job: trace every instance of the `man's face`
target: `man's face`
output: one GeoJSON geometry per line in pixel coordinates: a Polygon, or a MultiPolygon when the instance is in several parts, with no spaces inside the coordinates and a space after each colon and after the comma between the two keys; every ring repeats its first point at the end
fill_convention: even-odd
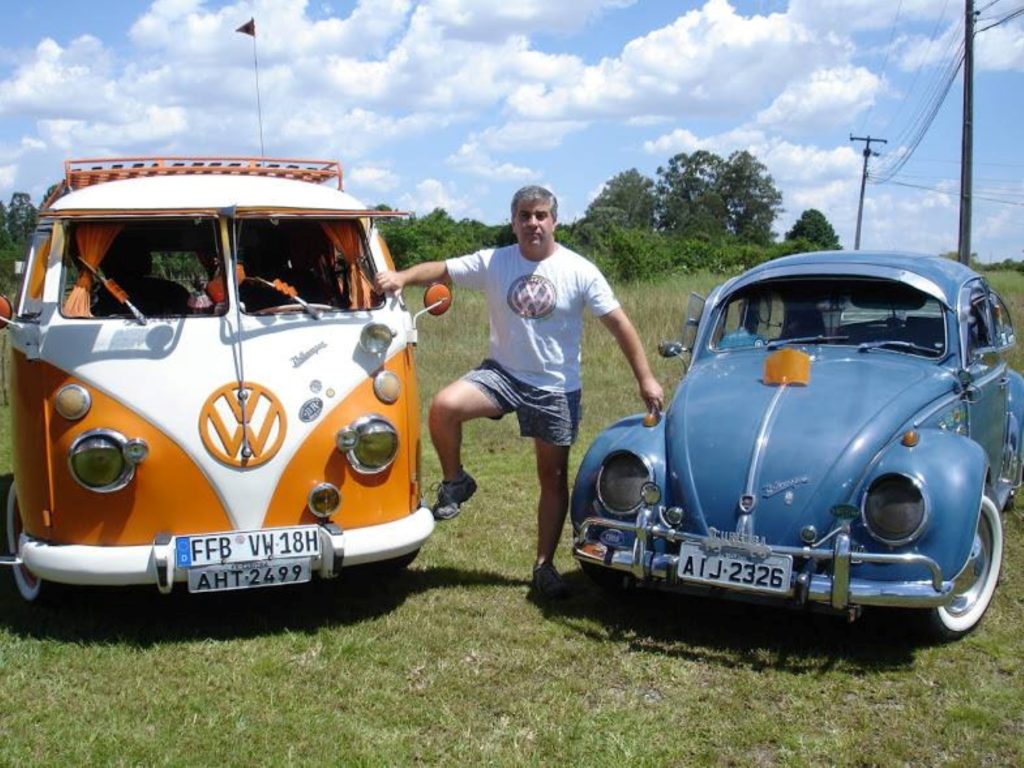
{"type": "Polygon", "coordinates": [[[550,204],[539,200],[529,200],[520,202],[512,223],[513,230],[523,254],[529,258],[544,257],[553,252],[555,243],[553,234],[556,222],[552,214],[550,204]]]}

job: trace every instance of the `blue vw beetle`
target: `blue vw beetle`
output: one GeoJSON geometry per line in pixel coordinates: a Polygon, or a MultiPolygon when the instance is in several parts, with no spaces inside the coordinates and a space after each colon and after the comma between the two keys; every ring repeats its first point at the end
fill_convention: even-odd
{"type": "Polygon", "coordinates": [[[944,640],[960,637],[978,624],[990,603],[999,578],[1003,548],[1002,513],[1021,481],[1021,431],[1024,420],[1024,379],[1009,368],[1003,354],[1016,343],[1008,310],[984,279],[963,265],[943,258],[899,253],[819,252],[781,258],[756,267],[716,288],[706,300],[692,295],[681,340],[660,345],[664,356],[691,356],[690,369],[665,413],[625,418],[604,430],[585,454],[575,482],[571,507],[574,555],[595,581],[826,610],[856,618],[865,605],[913,609],[928,630],[944,640]]]}

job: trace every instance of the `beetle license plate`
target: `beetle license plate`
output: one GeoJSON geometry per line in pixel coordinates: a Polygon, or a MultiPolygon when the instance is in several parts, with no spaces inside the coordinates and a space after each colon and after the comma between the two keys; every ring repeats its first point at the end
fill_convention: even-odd
{"type": "Polygon", "coordinates": [[[681,545],[677,573],[681,581],[704,583],[734,589],[774,593],[787,593],[790,588],[792,557],[788,555],[769,555],[765,557],[757,557],[741,551],[722,549],[714,552],[706,550],[697,544],[685,542],[681,545]]]}
{"type": "Polygon", "coordinates": [[[188,571],[188,592],[214,592],[274,586],[307,582],[311,580],[311,562],[309,558],[302,558],[208,566],[193,568],[188,571]]]}
{"type": "Polygon", "coordinates": [[[318,526],[299,526],[295,527],[245,531],[237,531],[175,538],[175,563],[178,568],[191,568],[203,566],[272,560],[281,558],[316,557],[320,555],[320,537],[318,526]]]}

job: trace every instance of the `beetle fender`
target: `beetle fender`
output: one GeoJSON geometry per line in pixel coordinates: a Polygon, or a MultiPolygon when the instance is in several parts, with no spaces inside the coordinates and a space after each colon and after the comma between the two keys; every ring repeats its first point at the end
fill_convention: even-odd
{"type": "MultiPolygon", "coordinates": [[[[985,489],[987,462],[985,452],[978,443],[959,435],[938,429],[921,429],[917,446],[907,447],[899,442],[893,443],[883,452],[863,485],[859,499],[863,499],[875,478],[890,474],[901,474],[918,480],[926,501],[928,517],[925,530],[913,546],[914,550],[932,557],[941,567],[944,577],[948,579],[956,575],[968,558],[974,538],[981,499],[985,489]]],[[[869,548],[879,551],[888,551],[888,547],[874,540],[864,531],[864,538],[870,541],[869,548]]]]}
{"type": "Polygon", "coordinates": [[[571,515],[574,527],[578,527],[581,521],[592,513],[592,505],[596,495],[596,481],[604,458],[614,451],[628,450],[643,458],[653,470],[655,482],[665,490],[665,418],[660,419],[657,425],[650,427],[643,426],[643,414],[638,414],[624,418],[608,427],[594,440],[584,457],[577,472],[572,495],[571,515]]]}

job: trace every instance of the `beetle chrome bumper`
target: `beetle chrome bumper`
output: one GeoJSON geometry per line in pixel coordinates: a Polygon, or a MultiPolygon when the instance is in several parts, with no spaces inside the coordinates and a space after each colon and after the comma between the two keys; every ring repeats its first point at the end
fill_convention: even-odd
{"type": "Polygon", "coordinates": [[[679,555],[655,552],[653,542],[658,539],[671,543],[689,542],[707,546],[711,538],[670,528],[655,522],[656,516],[652,509],[641,508],[636,524],[594,517],[585,519],[574,539],[573,554],[581,562],[622,572],[658,588],[697,594],[727,595],[758,602],[790,602],[797,605],[822,604],[837,611],[863,606],[878,606],[928,608],[946,605],[952,599],[953,581],[943,580],[941,570],[935,561],[925,555],[856,552],[852,550],[849,532],[840,529],[815,546],[792,547],[764,545],[770,554],[792,556],[795,562],[804,561],[804,566],[794,573],[788,592],[743,591],[680,580],[677,575],[679,555]],[[920,566],[922,573],[929,576],[917,581],[880,581],[851,578],[851,568],[863,563],[920,566]],[[632,548],[615,548],[587,538],[592,528],[613,529],[636,534],[632,548]],[[814,573],[819,563],[831,563],[831,575],[814,573]],[[831,538],[831,547],[823,547],[831,538]]]}
{"type": "MultiPolygon", "coordinates": [[[[23,565],[44,581],[87,586],[156,584],[162,593],[170,593],[174,582],[187,580],[187,571],[175,568],[175,539],[169,535],[158,536],[151,545],[117,546],[56,545],[21,533],[20,556],[0,558],[0,565],[23,565]]],[[[320,524],[319,530],[321,540],[320,555],[312,561],[312,572],[323,578],[335,577],[345,567],[394,559],[420,548],[434,529],[434,519],[429,509],[421,508],[406,517],[389,523],[344,531],[334,523],[320,524]]]]}

